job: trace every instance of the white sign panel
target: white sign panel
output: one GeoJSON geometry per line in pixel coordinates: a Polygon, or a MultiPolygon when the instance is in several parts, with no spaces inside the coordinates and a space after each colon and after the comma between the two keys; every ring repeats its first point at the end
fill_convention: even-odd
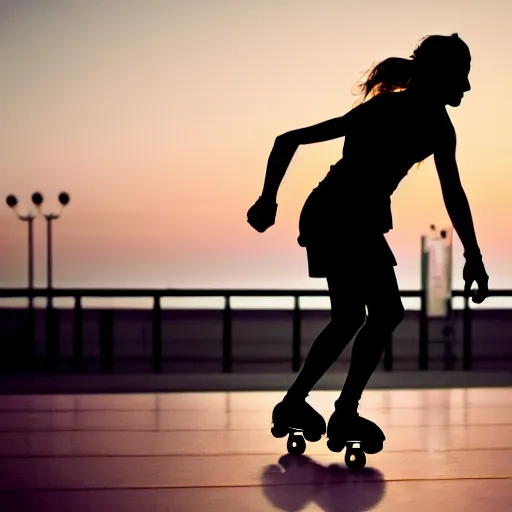
{"type": "Polygon", "coordinates": [[[447,313],[447,303],[448,293],[446,251],[446,247],[445,240],[440,239],[430,241],[428,251],[427,295],[428,300],[427,311],[428,316],[445,316],[447,313]]]}
{"type": "Polygon", "coordinates": [[[432,317],[442,317],[447,316],[448,312],[449,301],[451,297],[451,282],[452,250],[451,229],[450,232],[444,231],[444,236],[439,236],[429,237],[425,240],[424,249],[425,253],[424,263],[426,267],[426,272],[424,284],[427,296],[427,316],[432,317]]]}

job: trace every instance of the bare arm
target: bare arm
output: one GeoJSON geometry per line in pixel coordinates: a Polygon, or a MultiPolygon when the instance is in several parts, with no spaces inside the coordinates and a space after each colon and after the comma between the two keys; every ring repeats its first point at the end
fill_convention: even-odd
{"type": "Polygon", "coordinates": [[[456,134],[453,125],[446,112],[446,114],[434,152],[434,158],[441,186],[444,202],[448,213],[454,228],[463,244],[465,256],[480,256],[480,252],[477,241],[469,204],[464,190],[461,183],[458,168],[456,161],[456,134]]]}
{"type": "Polygon", "coordinates": [[[280,185],[288,167],[298,147],[303,144],[309,144],[331,140],[345,136],[352,121],[354,114],[360,107],[357,107],[341,117],[336,118],[308,127],[288,132],[277,137],[269,157],[264,185],[262,195],[266,200],[276,202],[277,194],[280,185]]]}

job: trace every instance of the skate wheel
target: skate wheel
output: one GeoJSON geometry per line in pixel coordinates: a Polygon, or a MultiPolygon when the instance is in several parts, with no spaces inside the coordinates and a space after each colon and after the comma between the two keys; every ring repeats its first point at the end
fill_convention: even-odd
{"type": "Polygon", "coordinates": [[[383,441],[377,440],[379,441],[366,441],[361,444],[363,451],[369,454],[375,454],[380,452],[383,448],[383,441]]]}
{"type": "Polygon", "coordinates": [[[361,469],[365,467],[366,463],[366,457],[364,451],[360,448],[347,448],[345,459],[346,466],[352,469],[361,469]]]}
{"type": "Polygon", "coordinates": [[[345,447],[345,443],[341,442],[336,442],[330,439],[327,442],[327,446],[329,450],[333,452],[340,453],[345,447]]]}
{"type": "Polygon", "coordinates": [[[287,449],[289,454],[296,455],[300,455],[304,453],[306,448],[306,443],[303,437],[299,435],[290,434],[287,444],[287,449]]]}
{"type": "Polygon", "coordinates": [[[288,433],[288,429],[286,428],[281,428],[274,426],[271,429],[271,431],[272,435],[276,438],[281,438],[285,437],[288,433]]]}

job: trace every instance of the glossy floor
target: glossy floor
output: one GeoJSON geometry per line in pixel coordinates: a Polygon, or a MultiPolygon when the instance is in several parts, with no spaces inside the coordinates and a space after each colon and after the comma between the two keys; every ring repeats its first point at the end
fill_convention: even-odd
{"type": "MultiPolygon", "coordinates": [[[[360,471],[347,470],[343,455],[328,451],[325,440],[308,444],[304,456],[291,456],[286,453],[286,439],[274,439],[269,432],[272,407],[282,398],[283,392],[161,393],[157,394],[0,396],[0,510],[10,511],[170,511],[350,511],[504,511],[512,509],[512,388],[366,391],[359,412],[379,424],[387,436],[383,452],[368,456],[367,467],[360,471]]],[[[312,392],[308,400],[328,420],[337,392],[312,392]]]]}

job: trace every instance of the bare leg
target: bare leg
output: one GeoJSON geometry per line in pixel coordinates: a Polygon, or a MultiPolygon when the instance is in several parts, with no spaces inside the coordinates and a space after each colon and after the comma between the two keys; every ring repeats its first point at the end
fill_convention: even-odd
{"type": "Polygon", "coordinates": [[[331,321],[315,340],[308,354],[303,367],[296,380],[287,393],[286,398],[304,400],[313,387],[339,357],[345,348],[363,324],[365,320],[365,307],[362,295],[354,279],[336,277],[338,278],[328,278],[329,293],[331,302],[331,321]]]}
{"type": "Polygon", "coordinates": [[[386,341],[403,318],[404,312],[393,267],[384,267],[383,269],[374,271],[365,284],[364,288],[368,310],[368,319],[354,341],[350,366],[346,381],[340,396],[336,403],[336,408],[349,412],[357,412],[357,406],[364,390],[371,376],[377,367],[382,356],[386,341]]]}

